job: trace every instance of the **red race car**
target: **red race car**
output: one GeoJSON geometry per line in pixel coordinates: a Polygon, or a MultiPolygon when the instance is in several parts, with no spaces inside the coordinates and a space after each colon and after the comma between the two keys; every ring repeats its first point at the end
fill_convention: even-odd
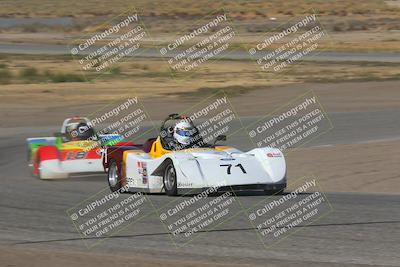
{"type": "Polygon", "coordinates": [[[133,142],[124,142],[121,136],[117,134],[97,134],[91,125],[89,119],[84,117],[74,117],[65,119],[59,132],[52,137],[27,138],[28,150],[28,158],[29,166],[33,175],[37,176],[41,179],[51,179],[66,178],[71,174],[94,173],[99,172],[103,173],[104,169],[102,161],[104,148],[108,146],[133,146],[133,142]]]}

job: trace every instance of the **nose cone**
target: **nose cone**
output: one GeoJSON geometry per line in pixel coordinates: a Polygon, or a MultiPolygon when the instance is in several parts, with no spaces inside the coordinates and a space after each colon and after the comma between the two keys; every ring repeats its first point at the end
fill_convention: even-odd
{"type": "Polygon", "coordinates": [[[230,156],[228,152],[222,151],[213,150],[207,149],[209,150],[198,150],[190,152],[194,157],[203,158],[217,158],[215,159],[221,158],[225,158],[230,156]]]}

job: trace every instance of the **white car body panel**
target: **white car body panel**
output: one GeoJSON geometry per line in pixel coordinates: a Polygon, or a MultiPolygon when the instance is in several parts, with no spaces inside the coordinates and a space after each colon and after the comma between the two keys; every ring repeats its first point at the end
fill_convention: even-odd
{"type": "Polygon", "coordinates": [[[69,174],[77,173],[81,174],[82,173],[103,173],[104,169],[101,159],[83,159],[75,160],[61,161],[57,159],[50,160],[45,160],[40,162],[39,168],[42,179],[57,179],[68,178],[69,174]]]}
{"type": "Polygon", "coordinates": [[[273,148],[266,147],[264,148],[257,148],[245,153],[233,148],[225,150],[203,149],[186,150],[169,153],[159,158],[152,158],[146,153],[142,153],[126,151],[123,153],[127,153],[125,163],[128,186],[134,191],[157,192],[164,192],[163,188],[162,166],[163,162],[168,159],[172,160],[176,170],[178,190],[183,189],[189,190],[223,186],[262,185],[286,185],[286,164],[283,154],[280,150],[273,148]],[[228,166],[219,166],[231,164],[230,171],[228,175],[228,166]],[[241,169],[240,163],[244,171],[241,169]],[[271,155],[269,158],[267,154],[271,155]]]}

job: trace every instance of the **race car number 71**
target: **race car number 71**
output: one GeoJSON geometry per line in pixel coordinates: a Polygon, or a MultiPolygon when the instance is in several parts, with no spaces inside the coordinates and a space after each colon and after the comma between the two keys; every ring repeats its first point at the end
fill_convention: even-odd
{"type": "MultiPolygon", "coordinates": [[[[231,173],[231,169],[233,165],[231,164],[223,164],[219,166],[223,167],[227,167],[227,174],[230,175],[231,173]]],[[[246,174],[247,173],[243,166],[241,166],[243,165],[239,163],[239,164],[233,166],[235,167],[239,167],[242,171],[242,172],[246,174]]]]}

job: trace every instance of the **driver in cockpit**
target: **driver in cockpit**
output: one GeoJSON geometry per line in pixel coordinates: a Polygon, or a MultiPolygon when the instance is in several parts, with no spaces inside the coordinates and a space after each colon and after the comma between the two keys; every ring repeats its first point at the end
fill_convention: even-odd
{"type": "Polygon", "coordinates": [[[196,127],[195,128],[192,124],[185,120],[182,120],[175,125],[173,129],[173,139],[168,142],[169,147],[175,150],[187,149],[189,148],[200,147],[201,141],[201,137],[196,127]]]}
{"type": "Polygon", "coordinates": [[[88,125],[88,124],[84,122],[80,122],[79,124],[68,127],[67,126],[66,134],[68,141],[81,141],[88,140],[94,136],[95,136],[95,134],[93,128],[88,125]]]}

